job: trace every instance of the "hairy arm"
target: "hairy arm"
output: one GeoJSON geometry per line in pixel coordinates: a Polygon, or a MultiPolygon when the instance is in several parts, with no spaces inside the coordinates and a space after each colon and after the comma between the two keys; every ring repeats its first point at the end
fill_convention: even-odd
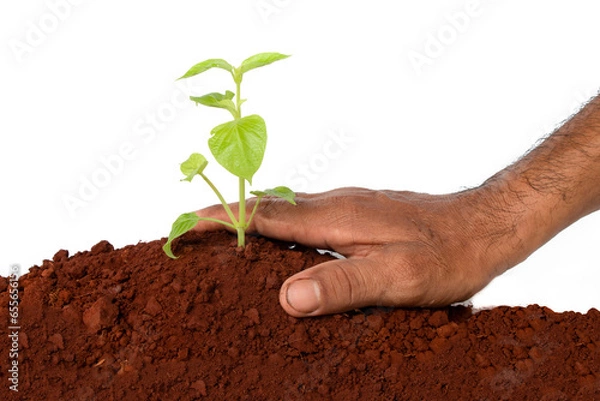
{"type": "Polygon", "coordinates": [[[498,274],[520,262],[562,230],[582,217],[600,209],[600,97],[596,97],[577,114],[514,164],[501,171],[489,179],[476,191],[483,207],[496,210],[494,218],[504,221],[496,227],[504,227],[506,236],[503,240],[510,250],[510,254],[503,255],[504,262],[498,266],[498,274]]]}

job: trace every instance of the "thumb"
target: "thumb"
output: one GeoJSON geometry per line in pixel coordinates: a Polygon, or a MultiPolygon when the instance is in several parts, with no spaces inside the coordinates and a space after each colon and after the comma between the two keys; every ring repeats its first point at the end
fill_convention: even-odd
{"type": "Polygon", "coordinates": [[[379,263],[375,263],[369,258],[334,259],[305,270],[289,278],[284,282],[280,291],[280,304],[287,313],[295,317],[315,316],[346,311],[372,305],[389,305],[390,303],[385,296],[390,283],[379,263]]]}

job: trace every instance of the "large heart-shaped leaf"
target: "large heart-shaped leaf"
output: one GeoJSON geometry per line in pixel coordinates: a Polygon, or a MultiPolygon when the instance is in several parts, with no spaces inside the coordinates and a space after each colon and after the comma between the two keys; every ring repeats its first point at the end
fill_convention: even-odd
{"type": "Polygon", "coordinates": [[[280,54],[280,53],[269,52],[267,53],[260,53],[252,56],[243,61],[240,68],[242,74],[250,70],[264,66],[273,63],[273,62],[287,58],[289,55],[280,54]]]}
{"type": "Polygon", "coordinates": [[[233,174],[246,180],[251,183],[253,176],[259,168],[262,162],[266,146],[267,136],[265,121],[259,115],[251,115],[222,124],[212,129],[211,134],[212,135],[208,142],[210,150],[217,161],[226,169],[233,174]]]}

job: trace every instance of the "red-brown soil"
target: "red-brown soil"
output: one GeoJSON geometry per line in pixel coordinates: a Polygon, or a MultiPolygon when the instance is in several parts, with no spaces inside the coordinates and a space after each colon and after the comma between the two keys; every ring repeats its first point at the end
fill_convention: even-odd
{"type": "MultiPolygon", "coordinates": [[[[557,313],[540,306],[521,308],[500,307],[475,313],[469,308],[460,306],[434,310],[372,308],[319,318],[295,319],[285,314],[278,304],[278,291],[285,277],[330,257],[310,250],[251,236],[245,250],[236,249],[233,236],[222,233],[185,235],[176,246],[177,260],[171,260],[162,253],[160,240],[115,250],[104,240],[90,250],[70,256],[64,250],[20,278],[19,393],[9,391],[8,354],[10,344],[7,332],[8,306],[0,307],[0,399],[30,400],[482,400],[600,400],[600,312],[592,308],[587,314],[557,313]]],[[[8,305],[8,280],[0,277],[0,305],[8,305]]]]}

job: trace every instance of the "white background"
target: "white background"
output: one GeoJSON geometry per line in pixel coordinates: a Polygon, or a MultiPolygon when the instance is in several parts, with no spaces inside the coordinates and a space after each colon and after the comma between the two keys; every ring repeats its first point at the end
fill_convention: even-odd
{"type": "MultiPolygon", "coordinates": [[[[195,63],[208,58],[225,58],[235,65],[256,52],[275,51],[294,55],[289,59],[248,74],[244,80],[245,113],[259,112],[268,123],[270,139],[262,169],[253,179],[258,189],[285,184],[310,193],[347,185],[444,193],[475,186],[517,159],[541,137],[552,131],[600,88],[600,54],[598,50],[600,4],[594,1],[449,1],[195,0],[152,1],[28,0],[0,4],[0,118],[1,144],[0,272],[6,276],[10,263],[20,263],[24,270],[64,248],[75,254],[106,238],[117,247],[165,237],[175,216],[217,202],[211,192],[199,183],[180,183],[179,163],[194,151],[205,152],[209,129],[228,118],[223,110],[195,108],[184,96],[232,88],[224,71],[211,71],[182,86],[173,81],[195,63]],[[95,191],[79,192],[92,178],[104,186],[95,191]],[[64,200],[76,198],[82,201],[70,213],[64,200]],[[125,148],[130,159],[120,165],[114,159],[125,148]],[[327,152],[332,135],[345,140],[327,152]],[[108,174],[101,160],[113,160],[113,172],[108,174]]],[[[596,213],[571,226],[519,266],[499,278],[473,300],[476,306],[544,304],[558,311],[600,308],[598,239],[600,232],[600,216],[596,213]]],[[[237,185],[213,161],[208,171],[231,201],[237,185]]]]}

